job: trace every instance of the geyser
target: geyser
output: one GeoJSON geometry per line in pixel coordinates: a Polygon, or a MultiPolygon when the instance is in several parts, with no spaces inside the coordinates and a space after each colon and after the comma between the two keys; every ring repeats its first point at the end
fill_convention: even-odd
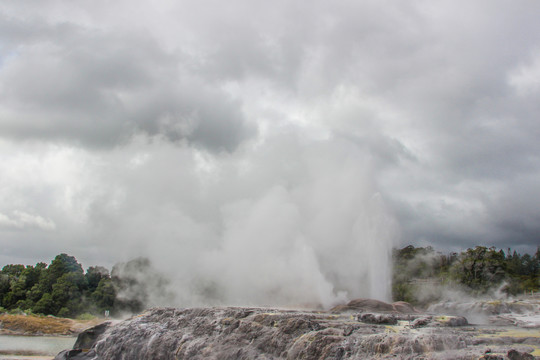
{"type": "MultiPolygon", "coordinates": [[[[176,293],[176,304],[155,300],[151,305],[197,306],[204,305],[288,306],[319,305],[326,307],[358,297],[368,297],[383,300],[390,300],[391,249],[396,235],[396,226],[376,188],[370,159],[360,147],[344,139],[333,138],[305,141],[294,135],[266,137],[265,143],[239,150],[240,154],[214,162],[212,157],[225,155],[194,154],[187,148],[182,169],[172,171],[171,178],[183,178],[183,184],[156,184],[156,188],[185,186],[176,196],[174,208],[159,209],[162,216],[151,225],[147,220],[144,227],[130,229],[128,236],[146,244],[145,253],[160,270],[169,274],[176,293]]],[[[166,162],[178,154],[178,150],[157,144],[153,150],[152,161],[144,170],[151,172],[157,161],[166,162]]],[[[138,193],[135,187],[125,198],[153,195],[138,193]]]]}

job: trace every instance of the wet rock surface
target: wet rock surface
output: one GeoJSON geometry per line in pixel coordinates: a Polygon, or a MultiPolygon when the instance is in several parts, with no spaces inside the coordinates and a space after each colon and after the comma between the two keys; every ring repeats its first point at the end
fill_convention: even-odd
{"type": "Polygon", "coordinates": [[[392,304],[380,312],[372,311],[374,307],[356,307],[357,313],[349,311],[337,312],[296,311],[264,308],[194,308],[190,309],[156,308],[107,328],[103,333],[94,338],[91,348],[66,351],[59,354],[56,359],[272,359],[510,359],[534,359],[540,348],[540,329],[524,329],[513,327],[471,326],[464,317],[397,312],[392,304]]]}
{"type": "Polygon", "coordinates": [[[521,327],[534,328],[540,327],[540,297],[529,297],[527,298],[521,298],[505,300],[498,299],[488,300],[477,300],[473,299],[468,301],[446,301],[431,305],[427,310],[428,312],[455,315],[465,316],[470,322],[479,324],[508,325],[521,327]]]}
{"type": "Polygon", "coordinates": [[[104,322],[88,329],[83,332],[79,334],[74,345],[73,349],[90,349],[95,343],[100,336],[111,326],[112,322],[104,322]]]}

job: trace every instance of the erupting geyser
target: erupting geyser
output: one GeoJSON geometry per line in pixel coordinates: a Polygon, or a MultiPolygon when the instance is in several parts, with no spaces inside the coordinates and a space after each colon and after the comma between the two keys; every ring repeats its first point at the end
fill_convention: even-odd
{"type": "Polygon", "coordinates": [[[305,217],[313,208],[305,206],[305,202],[314,201],[318,194],[311,191],[295,196],[283,188],[277,187],[272,189],[260,199],[239,204],[233,213],[226,215],[226,229],[222,246],[210,253],[205,260],[214,284],[220,284],[218,291],[227,303],[246,305],[280,305],[321,304],[325,307],[356,297],[370,297],[383,300],[388,300],[391,235],[380,196],[363,193],[350,194],[338,193],[321,201],[318,205],[323,210],[310,217],[305,217]]]}
{"type": "Polygon", "coordinates": [[[157,238],[148,252],[154,264],[170,274],[177,293],[176,303],[155,302],[147,305],[200,306],[211,305],[268,306],[322,306],[326,308],[359,297],[390,300],[391,249],[396,235],[395,223],[385,207],[382,195],[377,192],[369,159],[358,147],[345,140],[331,139],[302,144],[294,137],[284,139],[280,137],[266,142],[263,146],[245,155],[244,161],[215,168],[210,165],[196,173],[197,193],[205,195],[193,200],[206,218],[201,221],[183,214],[178,215],[180,227],[179,236],[164,243],[157,238]]]}

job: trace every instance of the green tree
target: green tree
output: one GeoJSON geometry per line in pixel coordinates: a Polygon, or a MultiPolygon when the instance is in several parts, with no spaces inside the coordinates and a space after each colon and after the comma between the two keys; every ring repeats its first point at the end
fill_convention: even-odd
{"type": "Polygon", "coordinates": [[[88,287],[88,292],[90,293],[94,292],[97,288],[99,284],[102,279],[110,279],[109,271],[105,268],[101,266],[97,266],[93,267],[89,267],[85,275],[88,287]]]}
{"type": "Polygon", "coordinates": [[[56,256],[54,260],[50,264],[48,269],[52,279],[56,281],[58,279],[63,275],[67,273],[74,272],[82,274],[84,273],[82,266],[77,261],[75,257],[63,253],[56,256]]]}
{"type": "Polygon", "coordinates": [[[98,312],[102,314],[104,310],[109,310],[114,311],[115,307],[116,291],[111,279],[109,278],[102,278],[99,283],[96,289],[92,294],[91,297],[95,305],[98,312]]]}
{"type": "Polygon", "coordinates": [[[491,287],[500,283],[504,280],[506,274],[505,267],[506,267],[504,253],[499,252],[493,247],[489,248],[482,246],[476,246],[474,249],[470,248],[460,254],[451,271],[454,279],[473,290],[480,293],[487,291],[491,287]]]}
{"type": "Polygon", "coordinates": [[[38,314],[46,314],[44,315],[52,314],[56,314],[55,304],[52,295],[48,293],[45,293],[41,298],[35,305],[33,308],[33,312],[37,313],[38,314]]]}
{"type": "Polygon", "coordinates": [[[86,274],[75,257],[63,253],[56,256],[48,267],[46,263],[40,262],[34,266],[15,264],[5,265],[0,272],[0,306],[11,309],[18,308],[25,310],[29,309],[36,313],[49,314],[63,316],[75,316],[83,312],[99,311],[101,313],[103,309],[113,310],[116,298],[116,293],[107,269],[99,266],[89,268],[86,274]]]}
{"type": "Polygon", "coordinates": [[[3,274],[0,270],[0,307],[3,307],[7,308],[6,304],[5,306],[4,298],[10,291],[11,286],[10,285],[10,276],[6,274],[3,274]]]}
{"type": "Polygon", "coordinates": [[[82,273],[78,272],[71,272],[63,274],[52,287],[52,293],[51,293],[54,303],[54,308],[58,311],[65,308],[62,313],[57,314],[61,316],[73,316],[82,310],[82,291],[85,286],[85,279],[82,273]]]}
{"type": "Polygon", "coordinates": [[[26,300],[26,287],[25,289],[26,278],[23,274],[17,278],[14,276],[10,282],[10,291],[7,295],[5,300],[6,308],[12,308],[16,307],[17,302],[21,300],[26,300]]]}
{"type": "Polygon", "coordinates": [[[21,275],[25,268],[25,266],[20,264],[15,264],[17,265],[9,264],[11,265],[7,265],[2,268],[2,274],[6,275],[13,276],[17,277],[21,275]]]}

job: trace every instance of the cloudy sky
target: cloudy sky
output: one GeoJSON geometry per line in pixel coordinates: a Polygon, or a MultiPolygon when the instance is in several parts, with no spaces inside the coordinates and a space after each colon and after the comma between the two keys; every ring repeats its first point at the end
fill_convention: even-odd
{"type": "Polygon", "coordinates": [[[391,246],[430,245],[442,250],[458,250],[480,244],[534,252],[540,241],[540,13],[538,1],[318,1],[167,0],[149,1],[18,0],[0,2],[0,264],[48,262],[61,251],[75,256],[85,265],[107,265],[143,254],[190,281],[195,276],[211,280],[249,276],[244,282],[278,290],[284,281],[262,277],[277,266],[295,282],[318,283],[320,296],[332,295],[371,273],[365,269],[380,268],[391,246]]]}

